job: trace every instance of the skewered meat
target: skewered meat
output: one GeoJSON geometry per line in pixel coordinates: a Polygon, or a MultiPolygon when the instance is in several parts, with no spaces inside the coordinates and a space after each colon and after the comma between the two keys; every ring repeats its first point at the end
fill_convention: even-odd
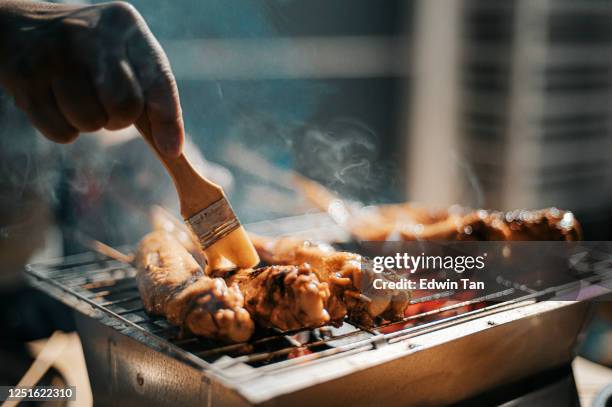
{"type": "Polygon", "coordinates": [[[369,208],[352,215],[347,225],[352,234],[363,241],[406,240],[445,241],[462,241],[466,240],[487,241],[527,241],[531,240],[550,241],[573,241],[581,239],[581,228],[571,212],[552,208],[537,210],[518,210],[504,213],[499,211],[473,210],[456,206],[445,210],[428,209],[409,204],[399,204],[369,208]]]}
{"type": "Polygon", "coordinates": [[[549,241],[576,241],[582,238],[581,227],[571,212],[552,208],[537,210],[518,210],[507,212],[476,210],[455,205],[447,209],[430,207],[409,203],[360,208],[356,208],[343,201],[332,192],[317,182],[299,176],[294,179],[295,184],[308,200],[320,209],[328,212],[358,239],[364,241],[409,240],[439,240],[444,241],[467,240],[503,240],[526,241],[532,240],[549,241]]]}
{"type": "Polygon", "coordinates": [[[332,323],[339,324],[342,320],[346,316],[364,326],[372,325],[376,317],[380,316],[390,320],[396,320],[403,317],[404,311],[409,302],[408,294],[404,291],[398,290],[380,290],[374,298],[369,298],[361,293],[361,288],[371,283],[373,277],[372,270],[366,259],[357,254],[345,252],[336,252],[332,247],[328,245],[290,237],[280,238],[275,240],[252,236],[253,242],[261,258],[272,264],[308,265],[318,277],[320,281],[329,283],[331,294],[327,303],[327,308],[332,323]]]}
{"type": "MultiPolygon", "coordinates": [[[[504,213],[496,211],[480,210],[476,211],[457,207],[449,209],[446,213],[439,211],[429,217],[421,210],[407,206],[403,214],[399,207],[392,211],[386,210],[387,225],[394,222],[394,227],[399,233],[401,240],[444,240],[448,241],[459,240],[501,241],[506,240],[521,241],[538,240],[555,241],[564,240],[573,241],[581,239],[580,227],[572,213],[554,208],[530,211],[520,210],[504,213]]],[[[386,233],[379,231],[378,236],[387,238],[392,234],[388,228],[386,233]]],[[[358,227],[353,232],[358,234],[358,227]]]]}
{"type": "Polygon", "coordinates": [[[143,238],[137,249],[134,262],[138,270],[136,278],[138,288],[146,310],[151,314],[165,316],[171,324],[185,328],[197,335],[230,342],[243,342],[250,338],[254,330],[254,325],[249,314],[245,309],[242,293],[236,284],[228,286],[222,278],[208,278],[189,252],[169,233],[162,231],[154,231],[143,238]]]}
{"type": "Polygon", "coordinates": [[[226,280],[228,285],[238,284],[245,298],[245,306],[258,325],[266,327],[274,327],[284,331],[319,327],[329,322],[330,316],[325,308],[330,296],[329,284],[320,282],[316,274],[312,272],[308,265],[290,266],[272,266],[264,267],[253,270],[246,269],[230,272],[226,280]]]}
{"type": "Polygon", "coordinates": [[[496,213],[497,219],[503,218],[503,222],[508,229],[507,240],[524,241],[532,240],[539,241],[577,241],[582,239],[582,233],[580,225],[574,216],[572,212],[560,210],[556,208],[545,209],[532,211],[518,210],[505,213],[496,213]]]}

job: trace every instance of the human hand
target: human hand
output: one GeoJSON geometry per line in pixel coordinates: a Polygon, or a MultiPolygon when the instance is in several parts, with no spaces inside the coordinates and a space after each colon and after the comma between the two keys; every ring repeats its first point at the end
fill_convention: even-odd
{"type": "Polygon", "coordinates": [[[19,0],[7,1],[0,0],[0,82],[14,98],[16,105],[26,113],[33,124],[48,138],[59,143],[71,142],[82,132],[90,132],[105,128],[113,131],[135,124],[140,128],[150,129],[152,138],[160,151],[170,156],[179,156],[184,138],[184,128],[177,86],[167,57],[140,14],[128,3],[115,2],[89,6],[57,4],[19,0]]]}

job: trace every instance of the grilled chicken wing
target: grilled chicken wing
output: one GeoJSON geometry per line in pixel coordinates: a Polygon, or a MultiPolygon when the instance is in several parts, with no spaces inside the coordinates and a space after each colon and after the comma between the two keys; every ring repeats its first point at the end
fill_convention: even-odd
{"type": "Polygon", "coordinates": [[[138,288],[146,310],[152,314],[165,316],[171,324],[187,329],[197,335],[229,342],[243,342],[250,338],[254,330],[254,324],[249,314],[244,307],[244,299],[240,290],[236,284],[228,286],[222,278],[211,278],[205,275],[202,269],[189,252],[169,233],[162,231],[154,231],[143,238],[137,249],[134,262],[138,270],[136,278],[138,288]]]}
{"type": "MultiPolygon", "coordinates": [[[[320,282],[316,274],[311,271],[308,266],[271,266],[257,269],[227,270],[207,270],[211,276],[216,276],[224,278],[228,286],[238,285],[245,298],[245,307],[259,326],[278,328],[283,331],[293,330],[301,328],[312,328],[321,326],[327,323],[330,318],[325,307],[330,296],[328,283],[320,282]]],[[[172,235],[196,260],[204,268],[205,262],[200,250],[198,242],[185,225],[165,210],[159,207],[154,207],[151,214],[152,223],[155,229],[166,231],[172,235]]]]}
{"type": "Polygon", "coordinates": [[[318,327],[327,323],[330,319],[326,307],[330,294],[328,283],[320,282],[316,274],[311,271],[308,265],[290,266],[270,266],[252,270],[246,269],[230,272],[226,280],[228,284],[238,284],[245,298],[245,306],[258,325],[266,327],[274,327],[284,331],[318,327]]]}
{"type": "Polygon", "coordinates": [[[332,247],[328,245],[290,237],[280,238],[276,240],[253,236],[252,240],[262,259],[273,264],[308,265],[320,280],[329,284],[331,294],[327,302],[327,309],[332,323],[339,324],[345,316],[365,326],[372,325],[376,317],[380,316],[390,320],[396,320],[403,317],[405,309],[409,302],[409,297],[405,291],[387,290],[380,290],[375,298],[368,298],[361,293],[361,288],[370,283],[373,276],[367,260],[357,254],[345,252],[336,252],[332,247]]]}

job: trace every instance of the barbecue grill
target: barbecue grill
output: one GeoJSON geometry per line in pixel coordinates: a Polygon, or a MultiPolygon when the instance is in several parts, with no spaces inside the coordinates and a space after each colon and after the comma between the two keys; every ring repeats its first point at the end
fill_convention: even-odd
{"type": "MultiPolygon", "coordinates": [[[[381,322],[372,328],[345,321],[342,326],[290,332],[259,330],[249,343],[225,345],[183,334],[164,319],[147,315],[140,300],[134,277],[136,269],[100,254],[91,252],[31,266],[26,270],[34,284],[74,309],[96,403],[100,405],[123,404],[234,406],[311,405],[340,406],[375,405],[396,406],[449,404],[542,371],[568,364],[573,358],[575,345],[589,309],[588,300],[610,292],[612,285],[612,259],[599,259],[586,265],[580,280],[538,290],[503,279],[494,293],[430,310],[397,322],[381,322]]],[[[252,226],[259,232],[298,231],[296,226],[306,224],[312,228],[314,223],[299,217],[252,226]]],[[[341,233],[324,222],[315,228],[320,238],[341,233]]],[[[449,293],[443,293],[433,297],[414,298],[413,302],[436,301],[449,293]]]]}

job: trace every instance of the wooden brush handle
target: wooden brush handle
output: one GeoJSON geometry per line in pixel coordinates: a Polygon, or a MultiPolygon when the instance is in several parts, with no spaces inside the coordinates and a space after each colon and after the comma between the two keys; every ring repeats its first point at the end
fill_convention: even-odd
{"type": "Polygon", "coordinates": [[[163,164],[170,175],[176,188],[180,204],[181,215],[185,220],[203,209],[208,207],[213,203],[224,197],[223,189],[216,184],[204,178],[196,171],[183,153],[178,157],[169,157],[161,153],[157,147],[152,137],[150,130],[146,124],[139,123],[136,127],[147,142],[155,152],[160,160],[163,164]]]}

